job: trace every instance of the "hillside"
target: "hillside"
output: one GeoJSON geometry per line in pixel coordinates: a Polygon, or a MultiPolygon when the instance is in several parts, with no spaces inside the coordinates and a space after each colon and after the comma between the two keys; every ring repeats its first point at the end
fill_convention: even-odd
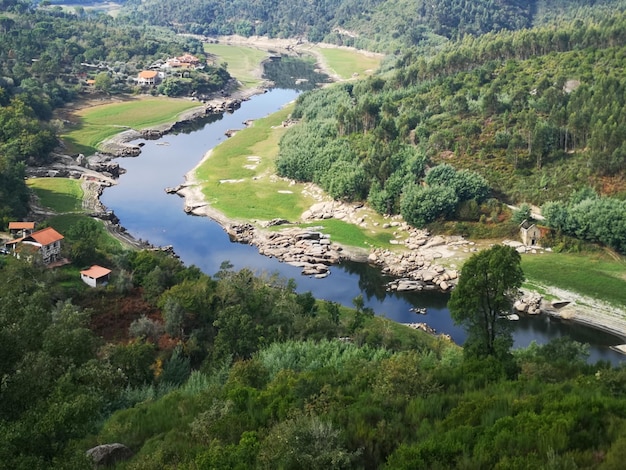
{"type": "Polygon", "coordinates": [[[173,2],[166,0],[149,0],[141,2],[127,2],[124,14],[134,22],[168,26],[178,31],[211,36],[238,34],[244,36],[301,37],[314,42],[322,41],[366,49],[391,52],[417,46],[423,50],[469,35],[479,36],[489,32],[520,29],[560,21],[614,13],[622,10],[626,4],[623,0],[602,0],[591,2],[580,0],[534,0],[530,1],[510,0],[439,0],[435,1],[415,0],[387,1],[383,0],[306,2],[266,0],[251,2],[243,0],[228,1],[218,0],[185,0],[173,2]]]}

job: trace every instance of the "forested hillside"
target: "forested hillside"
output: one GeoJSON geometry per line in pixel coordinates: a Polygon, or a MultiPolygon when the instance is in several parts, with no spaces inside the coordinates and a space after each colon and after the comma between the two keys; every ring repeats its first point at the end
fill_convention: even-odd
{"type": "MultiPolygon", "coordinates": [[[[78,280],[76,268],[68,267],[53,271],[12,258],[0,257],[0,378],[0,469],[93,469],[85,451],[99,444],[122,443],[128,450],[118,468],[320,469],[509,468],[621,468],[624,449],[626,375],[623,368],[613,369],[607,364],[586,365],[584,346],[565,340],[509,353],[506,324],[499,326],[497,356],[464,352],[444,337],[434,336],[376,317],[359,296],[350,311],[332,302],[316,302],[310,294],[296,294],[293,282],[274,277],[255,278],[249,270],[233,271],[226,263],[211,277],[162,253],[108,250],[89,258],[116,269],[110,286],[92,291],[78,280]]],[[[67,232],[71,245],[86,239],[96,224],[92,221],[67,232]]]]}
{"type": "MultiPolygon", "coordinates": [[[[137,73],[157,60],[163,60],[186,52],[202,55],[202,44],[194,39],[180,37],[164,29],[132,27],[103,14],[80,11],[75,14],[62,11],[59,7],[32,8],[30,4],[17,0],[3,0],[0,4],[0,109],[0,228],[4,228],[9,221],[26,217],[28,198],[24,184],[24,164],[39,165],[48,162],[50,153],[58,144],[56,136],[64,124],[58,120],[52,120],[53,111],[65,104],[95,91],[105,94],[129,93],[134,91],[133,80],[137,73]],[[95,81],[91,91],[86,84],[87,78],[95,81]]],[[[223,68],[208,64],[203,71],[178,80],[162,91],[166,94],[173,89],[189,90],[190,86],[181,82],[192,81],[196,91],[215,91],[221,89],[230,77],[223,68]]]]}
{"type": "MultiPolygon", "coordinates": [[[[626,16],[614,15],[609,20],[574,23],[514,32],[491,33],[477,38],[467,37],[430,57],[409,53],[400,60],[396,69],[382,76],[300,97],[294,115],[304,122],[284,136],[277,166],[280,174],[297,180],[317,182],[336,198],[368,201],[379,213],[400,213],[411,223],[420,227],[441,217],[473,221],[500,216],[489,201],[481,206],[488,196],[511,203],[529,202],[540,205],[549,201],[566,200],[581,188],[591,187],[604,196],[624,197],[624,173],[626,169],[624,94],[626,83],[623,61],[626,41],[626,16]]],[[[571,213],[547,222],[565,233],[593,241],[600,241],[623,252],[626,248],[623,224],[624,202],[605,198],[601,209],[597,203],[585,221],[571,213]]]]}
{"type": "Polygon", "coordinates": [[[558,21],[609,15],[623,10],[626,4],[623,0],[599,0],[591,2],[584,0],[434,0],[410,0],[390,1],[378,0],[356,1],[352,0],[314,1],[309,2],[265,0],[251,2],[243,0],[228,1],[216,0],[183,0],[179,1],[157,0],[138,1],[134,0],[126,2],[125,14],[134,22],[170,26],[179,31],[210,36],[236,34],[245,36],[264,35],[271,37],[303,37],[313,41],[323,41],[373,50],[395,51],[410,47],[419,47],[423,50],[446,42],[450,39],[460,39],[467,35],[477,35],[504,30],[516,30],[558,21]]]}

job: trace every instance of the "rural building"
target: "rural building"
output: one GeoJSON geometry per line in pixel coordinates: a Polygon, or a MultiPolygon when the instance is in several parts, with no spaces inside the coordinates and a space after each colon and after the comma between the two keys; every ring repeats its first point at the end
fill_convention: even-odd
{"type": "Polygon", "coordinates": [[[35,222],[9,222],[9,231],[11,235],[15,238],[23,237],[31,234],[34,230],[35,226],[35,222]]]}
{"type": "Polygon", "coordinates": [[[184,55],[177,57],[167,59],[164,65],[165,68],[196,68],[200,66],[200,62],[198,58],[186,52],[184,55]]]}
{"type": "Polygon", "coordinates": [[[11,249],[14,255],[19,258],[22,256],[29,258],[36,254],[41,257],[43,263],[48,264],[59,259],[61,254],[61,241],[64,237],[51,227],[48,227],[20,238],[7,242],[6,246],[11,249]]]}
{"type": "Polygon", "coordinates": [[[542,232],[536,224],[532,223],[525,219],[520,225],[520,235],[522,242],[527,246],[533,246],[537,245],[542,236],[542,232]]]}
{"type": "Polygon", "coordinates": [[[91,287],[105,286],[108,283],[111,270],[97,265],[93,265],[88,269],[80,272],[81,280],[91,287]]]}
{"type": "Polygon", "coordinates": [[[140,85],[149,85],[151,86],[156,84],[158,76],[158,72],[150,70],[144,70],[138,73],[137,82],[140,85]]]}

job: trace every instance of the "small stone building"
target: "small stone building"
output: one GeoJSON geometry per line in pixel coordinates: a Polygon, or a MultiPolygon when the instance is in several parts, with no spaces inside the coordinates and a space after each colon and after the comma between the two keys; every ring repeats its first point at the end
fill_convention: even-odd
{"type": "Polygon", "coordinates": [[[539,227],[535,224],[528,221],[529,220],[524,220],[520,225],[520,235],[522,243],[527,246],[533,246],[537,245],[542,236],[542,232],[539,227]]]}
{"type": "Polygon", "coordinates": [[[107,285],[110,277],[111,270],[97,265],[93,265],[88,269],[80,272],[81,280],[91,287],[96,287],[103,286],[107,285]]]}
{"type": "Polygon", "coordinates": [[[35,222],[23,221],[25,222],[9,222],[9,231],[11,235],[15,238],[24,237],[33,233],[35,226],[35,222]]]}

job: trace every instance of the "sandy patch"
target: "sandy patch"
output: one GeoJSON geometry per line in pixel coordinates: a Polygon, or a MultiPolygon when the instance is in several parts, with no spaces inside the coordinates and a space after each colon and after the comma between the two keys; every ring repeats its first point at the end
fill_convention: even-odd
{"type": "Polygon", "coordinates": [[[245,179],[222,179],[224,180],[219,180],[220,185],[221,184],[226,183],[240,183],[245,181],[245,179]]]}

